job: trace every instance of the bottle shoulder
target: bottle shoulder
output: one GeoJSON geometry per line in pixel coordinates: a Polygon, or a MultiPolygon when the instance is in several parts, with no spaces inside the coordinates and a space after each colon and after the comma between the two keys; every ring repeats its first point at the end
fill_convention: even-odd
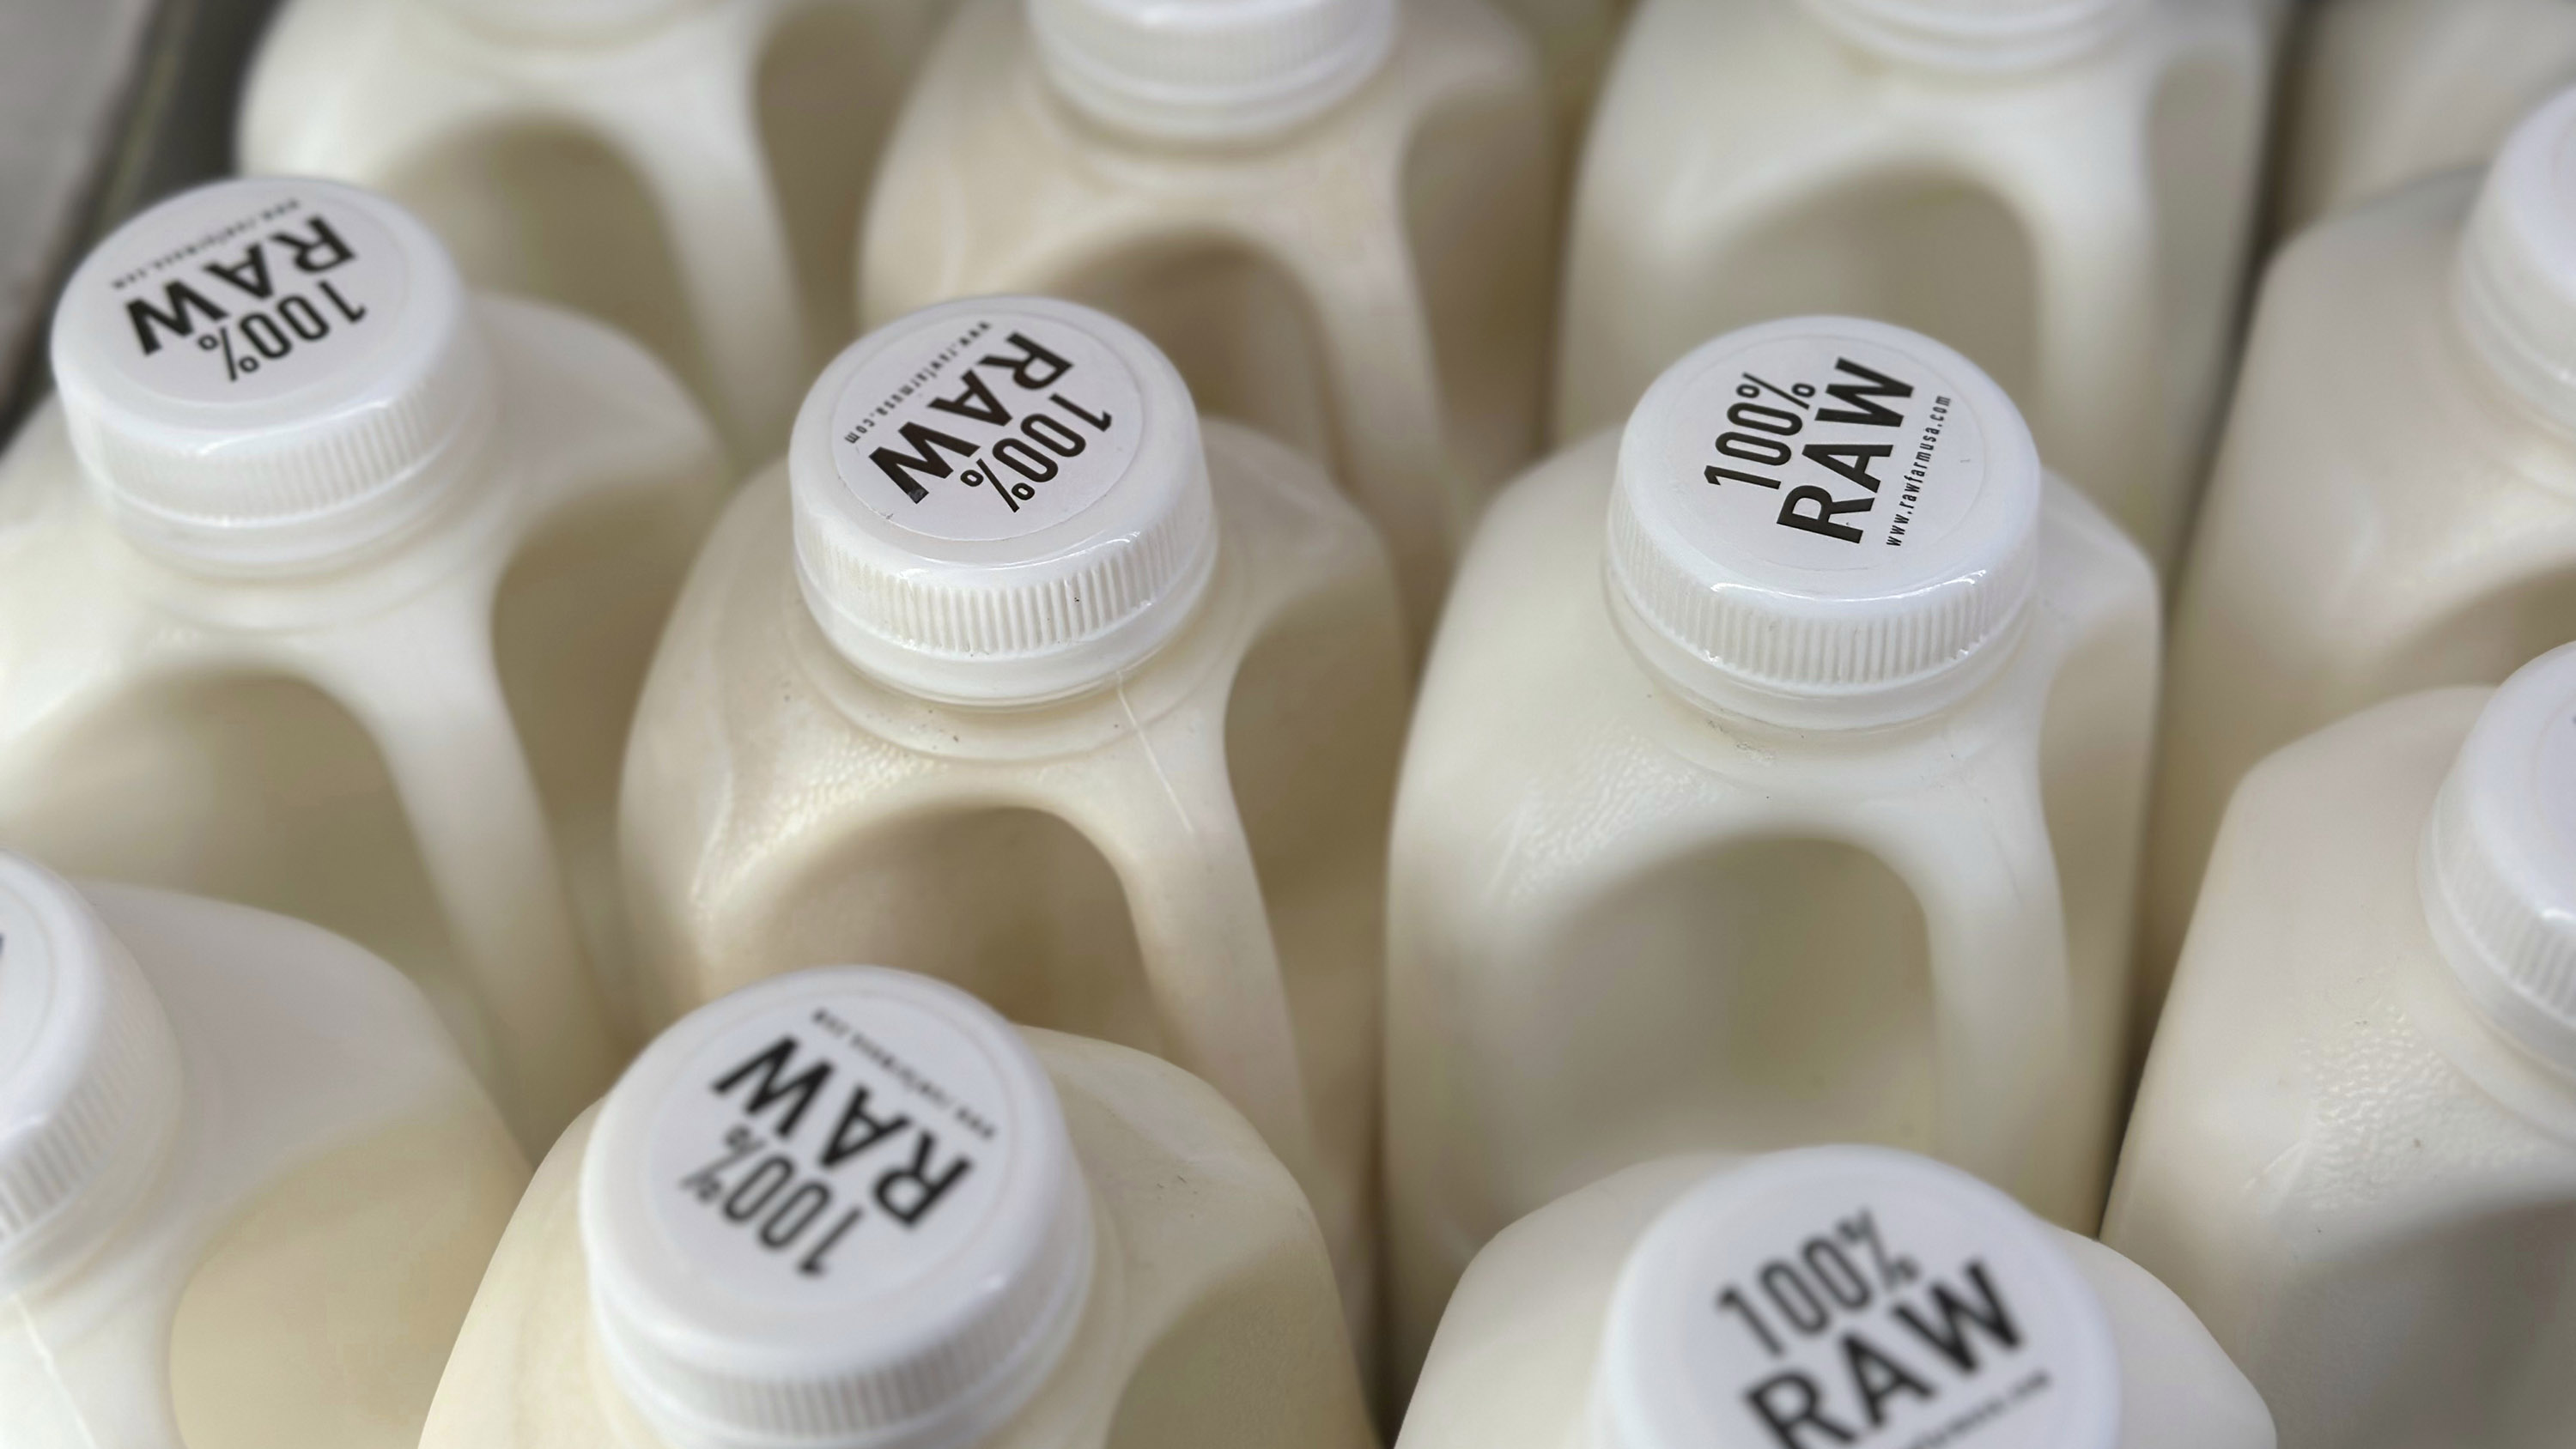
{"type": "Polygon", "coordinates": [[[118,1235],[53,1297],[52,1311],[72,1322],[114,1323],[138,1301],[169,1309],[206,1244],[263,1193],[323,1156],[398,1132],[428,1127],[489,1157],[458,1168],[515,1181],[527,1166],[427,1000],[395,968],[353,943],[309,924],[247,907],[141,887],[85,882],[80,886],[116,940],[130,952],[170,1020],[180,1056],[182,1116],[153,1187],[118,1235]]]}
{"type": "Polygon", "coordinates": [[[2576,1202],[2576,1081],[2527,1057],[2478,1017],[2452,979],[2425,922],[2416,879],[2419,843],[2436,794],[2488,691],[2456,688],[2410,695],[2373,707],[2279,751],[2247,775],[2223,820],[2142,1088],[2129,1149],[2165,1195],[2183,1190],[2258,1216],[2310,1224],[2321,1234],[2369,1234],[2391,1224],[2473,1213],[2493,1190],[2576,1202]]]}
{"type": "Polygon", "coordinates": [[[1340,667],[1385,672],[1399,667],[1391,653],[1396,621],[1391,566],[1373,530],[1313,463],[1250,430],[1212,419],[1204,425],[1220,534],[1217,576],[1197,613],[1172,641],[1115,684],[1065,701],[1017,710],[945,705],[880,684],[838,656],[815,626],[796,583],[788,492],[783,466],[768,470],[738,494],[713,532],[667,630],[657,673],[670,678],[648,690],[638,737],[666,729],[713,734],[731,752],[758,740],[790,774],[803,774],[779,752],[806,748],[903,758],[906,772],[942,761],[961,768],[1062,761],[1114,746],[1173,712],[1220,713],[1234,672],[1275,621],[1306,602],[1329,598],[1351,606],[1356,625],[1336,647],[1340,667]]]}
{"type": "MultiPolygon", "coordinates": [[[[1033,1029],[1026,1033],[1057,1092],[1092,1201],[1099,1256],[1082,1318],[1064,1358],[1030,1404],[992,1440],[1000,1445],[1056,1444],[1068,1425],[1081,1426],[1070,1443],[1105,1430],[1128,1383],[1164,1339],[1241,1286],[1270,1295],[1255,1310],[1288,1329],[1315,1321],[1338,1333],[1338,1312],[1323,1247],[1302,1194],[1241,1118],[1205,1085],[1155,1058],[1108,1044],[1033,1029]],[[1296,1285],[1295,1302],[1280,1301],[1283,1285],[1296,1285]]],[[[580,1227],[581,1166],[597,1116],[595,1109],[575,1121],[541,1165],[501,1242],[438,1391],[422,1441],[424,1449],[548,1449],[567,1444],[664,1445],[625,1401],[601,1367],[580,1227]]]]}
{"type": "Polygon", "coordinates": [[[2044,501],[2041,585],[1994,676],[1941,713],[1903,726],[1857,731],[1790,731],[1704,710],[1659,681],[1632,653],[1613,622],[1600,556],[1617,436],[1603,433],[1542,464],[1499,496],[1467,550],[1421,686],[1398,818],[1434,832],[1527,843],[1558,828],[1589,838],[1654,831],[1683,818],[1793,819],[1799,812],[1894,807],[1990,768],[2035,774],[2055,681],[2081,651],[2115,651],[2130,675],[2154,675],[2155,582],[2141,552],[2107,517],[2062,483],[2051,482],[2044,501]]]}

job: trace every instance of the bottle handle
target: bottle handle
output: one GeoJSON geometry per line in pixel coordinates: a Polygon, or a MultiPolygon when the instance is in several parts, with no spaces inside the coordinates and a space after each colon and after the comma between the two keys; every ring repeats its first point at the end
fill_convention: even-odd
{"type": "Polygon", "coordinates": [[[487,620],[433,608],[385,614],[337,641],[317,679],[362,721],[381,749],[465,976],[473,987],[508,1087],[499,1104],[523,1147],[541,1156],[567,1122],[607,1090],[621,1057],[603,997],[579,937],[548,820],[492,658],[487,620]],[[431,660],[446,661],[448,669],[423,668],[431,660]]]}
{"type": "Polygon", "coordinates": [[[674,252],[683,302],[708,372],[704,382],[718,402],[720,430],[735,457],[755,461],[780,451],[812,371],[843,338],[808,337],[783,206],[758,134],[754,103],[737,75],[709,72],[691,80],[675,73],[640,103],[623,104],[596,122],[643,182],[674,252]]]}
{"type": "Polygon", "coordinates": [[[2034,763],[1997,750],[1966,770],[1887,807],[1888,815],[1862,823],[1862,841],[1914,888],[1924,911],[1934,1005],[1939,1111],[1934,1140],[1936,1155],[2007,1190],[2019,1190],[2049,1150],[2040,1133],[2073,1059],[2073,995],[2062,897],[2034,763]]]}
{"type": "Polygon", "coordinates": [[[1111,777],[1098,782],[1090,796],[1150,807],[1087,817],[1080,824],[1104,851],[1122,881],[1158,1019],[1170,1037],[1175,1062],[1217,1088],[1249,1121],[1304,1189],[1336,1244],[1345,1240],[1331,1219],[1358,1212],[1354,1185],[1335,1191],[1324,1179],[1279,957],[1249,843],[1234,801],[1223,745],[1222,719],[1183,710],[1140,731],[1104,764],[1111,777]]]}

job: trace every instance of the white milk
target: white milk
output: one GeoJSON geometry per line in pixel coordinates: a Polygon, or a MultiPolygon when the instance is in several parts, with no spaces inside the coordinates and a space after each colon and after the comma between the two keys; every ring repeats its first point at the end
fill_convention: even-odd
{"type": "Polygon", "coordinates": [[[2459,688],[2414,694],[2373,707],[2273,755],[2237,790],[2147,1070],[2107,1218],[2106,1238],[2186,1298],[2268,1398],[2288,1443],[2354,1449],[2564,1449],[2576,1410],[2576,1122],[2576,660],[2565,647],[2525,667],[2498,691],[2459,688]]]}
{"type": "Polygon", "coordinates": [[[2566,0],[2328,0],[2315,6],[2291,72],[2277,222],[2284,232],[2446,169],[2484,163],[2529,110],[2576,78],[2576,4],[2566,0]]]}
{"type": "Polygon", "coordinates": [[[1417,1362],[1452,1284],[1482,1242],[1529,1211],[1623,1166],[1678,1151],[1869,1141],[1926,1152],[1977,1172],[2063,1225],[2091,1224],[2107,1170],[2126,992],[2131,896],[2156,678],[2156,586],[2144,557],[2096,507],[2043,472],[2025,427],[1999,389],[1960,354],[1884,323],[1807,317],[1713,340],[1665,373],[1618,436],[1596,438],[1535,471],[1500,497],[1468,555],[1423,683],[1396,808],[1390,893],[1387,1149],[1399,1364],[1417,1362]]]}
{"type": "Polygon", "coordinates": [[[1203,1084],[1152,1057],[1103,1043],[1014,1028],[963,992],[901,972],[841,966],[762,982],[691,1015],[649,1047],[596,1113],[579,1121],[542,1165],[491,1266],[434,1403],[420,1449],[732,1449],[856,1445],[909,1449],[1369,1449],[1370,1432],[1326,1254],[1300,1190],[1241,1117],[1203,1084]]]}
{"type": "Polygon", "coordinates": [[[2576,91],[2530,117],[2482,186],[2468,175],[2422,184],[2312,230],[2283,252],[2267,277],[2232,414],[2177,609],[2149,873],[2141,983],[2151,1003],[2175,960],[2221,811],[2240,776],[2272,750],[2374,701],[2433,685],[2496,682],[2533,655],[2576,636],[2576,150],[2576,91]]]}
{"type": "Polygon", "coordinates": [[[1452,555],[1491,488],[1527,460],[1536,444],[1554,247],[1548,96],[1526,40],[1480,0],[966,0],[921,71],[879,171],[860,259],[861,310],[871,327],[938,300],[979,293],[1045,293],[1095,304],[1140,328],[1176,362],[1203,412],[1248,423],[1322,461],[1389,539],[1415,639],[1435,621],[1452,555]]]}
{"type": "Polygon", "coordinates": [[[1617,422],[1666,365],[1712,334],[1775,316],[1828,311],[1882,318],[1926,332],[1965,351],[2022,405],[2052,467],[2086,491],[2167,566],[2178,555],[2232,336],[2267,107],[2269,20],[2244,0],[1644,0],[1606,83],[1576,188],[1556,397],[1557,438],[1565,442],[1617,422]]]}
{"type": "Polygon", "coordinates": [[[1544,1207],[1499,1234],[1477,1257],[1450,1303],[1405,1421],[1397,1449],[1897,1449],[1936,1443],[1958,1449],[2272,1449],[2276,1438],[2261,1399],[2172,1291],[2100,1244],[2038,1221],[2002,1194],[1957,1170],[1882,1148],[1814,1147],[1746,1160],[1696,1153],[1634,1166],[1544,1207]]]}
{"type": "Polygon", "coordinates": [[[388,192],[431,223],[476,285],[530,294],[599,315],[645,342],[709,404],[741,463],[771,458],[812,374],[856,331],[849,267],[868,181],[913,67],[947,8],[943,0],[289,0],[271,22],[247,84],[235,147],[245,171],[333,176],[388,192]]]}
{"type": "Polygon", "coordinates": [[[13,854],[0,860],[0,1236],[0,1444],[27,1449],[411,1449],[469,1300],[528,1176],[526,1162],[419,993],[380,960],[323,930],[262,912],[129,886],[71,885],[13,854]]]}
{"type": "Polygon", "coordinates": [[[278,910],[351,936],[412,974],[430,993],[526,1144],[540,1147],[609,1082],[622,1055],[584,952],[614,961],[622,932],[612,837],[621,746],[660,623],[726,486],[714,440],[683,392],[644,352],[593,322],[528,304],[468,296],[433,238],[397,206],[330,182],[255,180],[210,185],[145,212],[99,246],[66,287],[52,339],[60,398],[31,419],[0,468],[0,843],[34,851],[61,868],[178,888],[278,910]]]}
{"type": "Polygon", "coordinates": [[[815,385],[783,466],[750,485],[717,529],[675,613],[640,708],[624,793],[624,843],[647,969],[633,985],[644,1016],[659,1022],[760,977],[832,959],[890,959],[972,989],[1014,1019],[1151,1050],[1197,1073],[1241,1109],[1312,1192],[1358,1325],[1368,1325],[1385,838],[1407,691],[1394,585],[1372,530],[1310,462],[1244,428],[1197,421],[1179,375],[1141,335],[1104,315],[1060,301],[996,298],[932,308],[856,344],[815,385]]]}

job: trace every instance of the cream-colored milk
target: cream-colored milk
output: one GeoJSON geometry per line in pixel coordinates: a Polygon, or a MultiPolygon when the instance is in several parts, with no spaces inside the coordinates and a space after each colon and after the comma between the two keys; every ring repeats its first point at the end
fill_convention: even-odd
{"type": "Polygon", "coordinates": [[[331,176],[386,192],[430,221],[476,284],[545,298],[601,316],[648,344],[713,410],[738,464],[754,465],[772,455],[813,371],[855,332],[848,262],[876,157],[912,69],[947,9],[941,0],[710,0],[573,5],[517,0],[298,0],[272,19],[246,88],[235,146],[245,172],[331,176]]]}
{"type": "Polygon", "coordinates": [[[1816,12],[1868,6],[1762,0],[1645,0],[1629,25],[1604,89],[1577,180],[1555,382],[1555,438],[1565,444],[1618,421],[1666,365],[1713,334],[1774,317],[1823,311],[1884,319],[1930,334],[1966,352],[2021,405],[2051,465],[2102,505],[2167,569],[2178,559],[2226,368],[2253,213],[2270,68],[2267,18],[2245,0],[2155,0],[2068,59],[1989,69],[1885,58],[1823,24],[1816,12]]]}
{"type": "Polygon", "coordinates": [[[787,481],[774,472],[748,485],[717,527],[673,616],[637,718],[624,797],[624,845],[642,950],[631,994],[643,1019],[658,1025],[747,982],[823,961],[885,959],[967,987],[1015,1020],[1104,1037],[1173,1058],[1219,1086],[1290,1159],[1311,1130],[1313,1162],[1302,1169],[1361,1324],[1370,1296],[1384,834],[1406,689],[1392,580],[1368,526],[1310,463],[1250,431],[1211,420],[1205,430],[1220,531],[1215,577],[1190,624],[1122,682],[1053,704],[1011,708],[943,706],[875,682],[836,654],[815,623],[793,577],[787,481]],[[1274,1033],[1291,1037],[1297,1079],[1284,1100],[1265,1074],[1274,1033]]]}
{"type": "Polygon", "coordinates": [[[1788,730],[1698,705],[1648,670],[1614,623],[1602,555],[1619,439],[1604,434],[1535,469],[1498,499],[1465,562],[1424,681],[1399,791],[1391,860],[1386,1142],[1397,1365],[1417,1364],[1452,1286],[1480,1245],[1523,1214],[1624,1166],[1695,1147],[1757,1151],[1829,1140],[1894,1145],[1971,1166],[2059,1224],[2087,1228],[2098,1211],[2120,1081],[2132,893],[2156,675],[2156,589],[2145,561],[2102,511],[2056,480],[2040,505],[2037,589],[1991,677],[1929,717],[1870,729],[1788,730]]]}
{"type": "Polygon", "coordinates": [[[2513,1044],[2474,1011],[2428,933],[2418,855],[2438,789],[2491,690],[2456,688],[2407,695],[2360,712],[2277,753],[2246,776],[2227,815],[2136,1106],[2105,1225],[2105,1239],[2180,1293],[2265,1394],[2287,1444],[2359,1449],[2560,1449],[2576,1416],[2576,1323],[2564,1308],[2576,1286],[2576,1081],[2513,1044]]]}
{"type": "Polygon", "coordinates": [[[2515,390],[2466,333],[2459,298],[2464,222],[2479,192],[2474,176],[2429,181],[2350,212],[2299,237],[2270,268],[2175,620],[2147,880],[2140,984],[2150,1015],[2179,951],[2222,812],[2239,778],[2272,750],[2382,698],[2435,685],[2497,682],[2533,655],[2576,635],[2576,427],[2515,390]]]}
{"type": "Polygon", "coordinates": [[[383,962],[312,927],[242,908],[129,887],[84,886],[110,933],[140,965],[178,1039],[182,1119],[149,1190],[70,1268],[0,1298],[0,1442],[29,1449],[411,1449],[475,1286],[529,1176],[526,1161],[419,995],[383,962]]]}
{"type": "MultiPolygon", "coordinates": [[[[1589,1445],[1604,1335],[1621,1273],[1645,1232],[1682,1197],[1711,1178],[1759,1161],[1698,1153],[1641,1163],[1571,1193],[1504,1229],[1479,1253],[1450,1301],[1397,1441],[1398,1449],[1566,1449],[1589,1445]]],[[[2044,1226],[2039,1231],[2098,1298],[2118,1355],[2118,1449],[2269,1449],[2275,1438],[2260,1398],[2173,1292],[2096,1241],[2044,1226]]],[[[1929,1405],[1964,1411],[2055,1344],[2022,1341],[2008,1345],[1963,1333],[1987,1372],[1956,1378],[1893,1324],[1881,1336],[1903,1366],[1908,1350],[1923,1361],[1904,1370],[1925,1393],[1891,1391],[1884,1402],[1903,1410],[1929,1405]]],[[[1868,1421],[1853,1409],[1851,1385],[1822,1374],[1824,1421],[1850,1433],[1868,1421]]],[[[1790,1449],[1838,1443],[1831,1432],[1793,1421],[1790,1449]]],[[[1867,1273],[1876,1269],[1860,1241],[1833,1242],[1867,1273]]],[[[1745,1449],[1779,1449],[1756,1425],[1740,1439],[1745,1449]]],[[[1861,1439],[1872,1446],[1906,1443],[1892,1428],[1861,1439]]],[[[1883,1314],[1906,1295],[1889,1292],[1874,1306],[1883,1314]]],[[[2020,1427],[1997,1415],[2000,1436],[2020,1427]]],[[[1911,1306],[1932,1323],[1920,1294],[1911,1306]]],[[[1986,1441],[1973,1434],[1953,1442],[1976,1445],[1986,1441]]]]}
{"type": "Polygon", "coordinates": [[[2444,170],[2484,163],[2527,110],[2576,79],[2576,5],[2564,0],[2328,0],[2314,6],[2291,70],[2276,225],[2285,233],[2444,170]]]}
{"type": "Polygon", "coordinates": [[[380,952],[422,983],[530,1146],[541,1146],[611,1078],[622,1052],[590,973],[627,949],[614,860],[614,808],[627,725],[666,611],[727,486],[713,439],[684,394],[642,350],[596,323],[535,304],[481,298],[467,304],[501,399],[491,436],[454,473],[426,519],[351,556],[290,572],[211,569],[138,546],[84,475],[58,402],[41,407],[0,462],[0,841],[64,868],[233,899],[314,921],[380,952]]]}
{"type": "MultiPolygon", "coordinates": [[[[1373,1442],[1326,1258],[1301,1191],[1239,1116],[1202,1083],[1155,1059],[1116,1046],[1034,1030],[1026,1033],[1055,1086],[1092,1201],[1097,1253],[1090,1290],[1062,1359],[1028,1403],[974,1449],[1199,1449],[1218,1444],[1264,1449],[1364,1449],[1373,1442]]],[[[675,1449],[625,1402],[601,1363],[577,1210],[584,1156],[596,1115],[581,1118],[542,1165],[492,1262],[431,1411],[420,1449],[675,1449]]]]}
{"type": "Polygon", "coordinates": [[[1124,138],[1083,117],[1052,90],[1034,55],[1021,0],[966,0],[919,73],[881,165],[859,257],[860,310],[871,327],[941,299],[995,292],[1041,293],[1084,301],[1136,325],[1177,363],[1201,412],[1250,424],[1322,461],[1389,540],[1413,639],[1428,637],[1455,550],[1488,493],[1536,447],[1554,250],[1548,97],[1526,39],[1481,0],[1404,0],[1392,52],[1359,90],[1285,134],[1218,145],[1124,138]]]}

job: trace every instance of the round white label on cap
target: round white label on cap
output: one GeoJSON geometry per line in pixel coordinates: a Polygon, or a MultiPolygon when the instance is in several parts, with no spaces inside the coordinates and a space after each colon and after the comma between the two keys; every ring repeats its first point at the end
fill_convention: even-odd
{"type": "Polygon", "coordinates": [[[1080,514],[1122,478],[1139,448],[1143,428],[1141,388],[1132,371],[1107,345],[1065,321],[1000,309],[956,315],[903,337],[858,369],[843,387],[831,413],[834,461],[840,479],[872,511],[914,532],[949,541],[989,541],[1023,536],[1080,514]]]}
{"type": "Polygon", "coordinates": [[[2037,1237],[2043,1230],[1931,1181],[1864,1169],[1790,1174],[1715,1211],[1685,1202],[1688,1239],[1676,1246],[1652,1231],[1655,1275],[1624,1325],[1649,1354],[1642,1400],[1652,1442],[1729,1449],[1921,1449],[2079,1449],[2116,1426],[2116,1373],[2099,1304],[2037,1237]]]}
{"type": "Polygon", "coordinates": [[[930,1273],[959,1245],[970,1240],[1001,1198],[1016,1132],[999,1067],[986,1045],[924,1006],[861,990],[781,1005],[739,1023],[695,1053],[651,1118],[646,1190],[663,1233],[688,1261],[738,1293],[795,1304],[860,1304],[930,1273]]]}
{"type": "Polygon", "coordinates": [[[193,404],[258,401],[283,396],[366,359],[388,338],[408,297],[408,266],[392,233],[356,207],[320,189],[299,191],[290,185],[222,186],[130,225],[116,235],[84,274],[81,321],[125,376],[162,397],[193,404]]]}
{"type": "Polygon", "coordinates": [[[1728,355],[1693,378],[1671,410],[1673,435],[1663,440],[1664,462],[1683,508],[1711,533],[1761,558],[1804,569],[1859,569],[1881,565],[1899,551],[1936,541],[1968,514],[1983,488],[1988,464],[1982,427],[1954,383],[1917,357],[1860,339],[1814,334],[1774,337],[1728,355]]]}

